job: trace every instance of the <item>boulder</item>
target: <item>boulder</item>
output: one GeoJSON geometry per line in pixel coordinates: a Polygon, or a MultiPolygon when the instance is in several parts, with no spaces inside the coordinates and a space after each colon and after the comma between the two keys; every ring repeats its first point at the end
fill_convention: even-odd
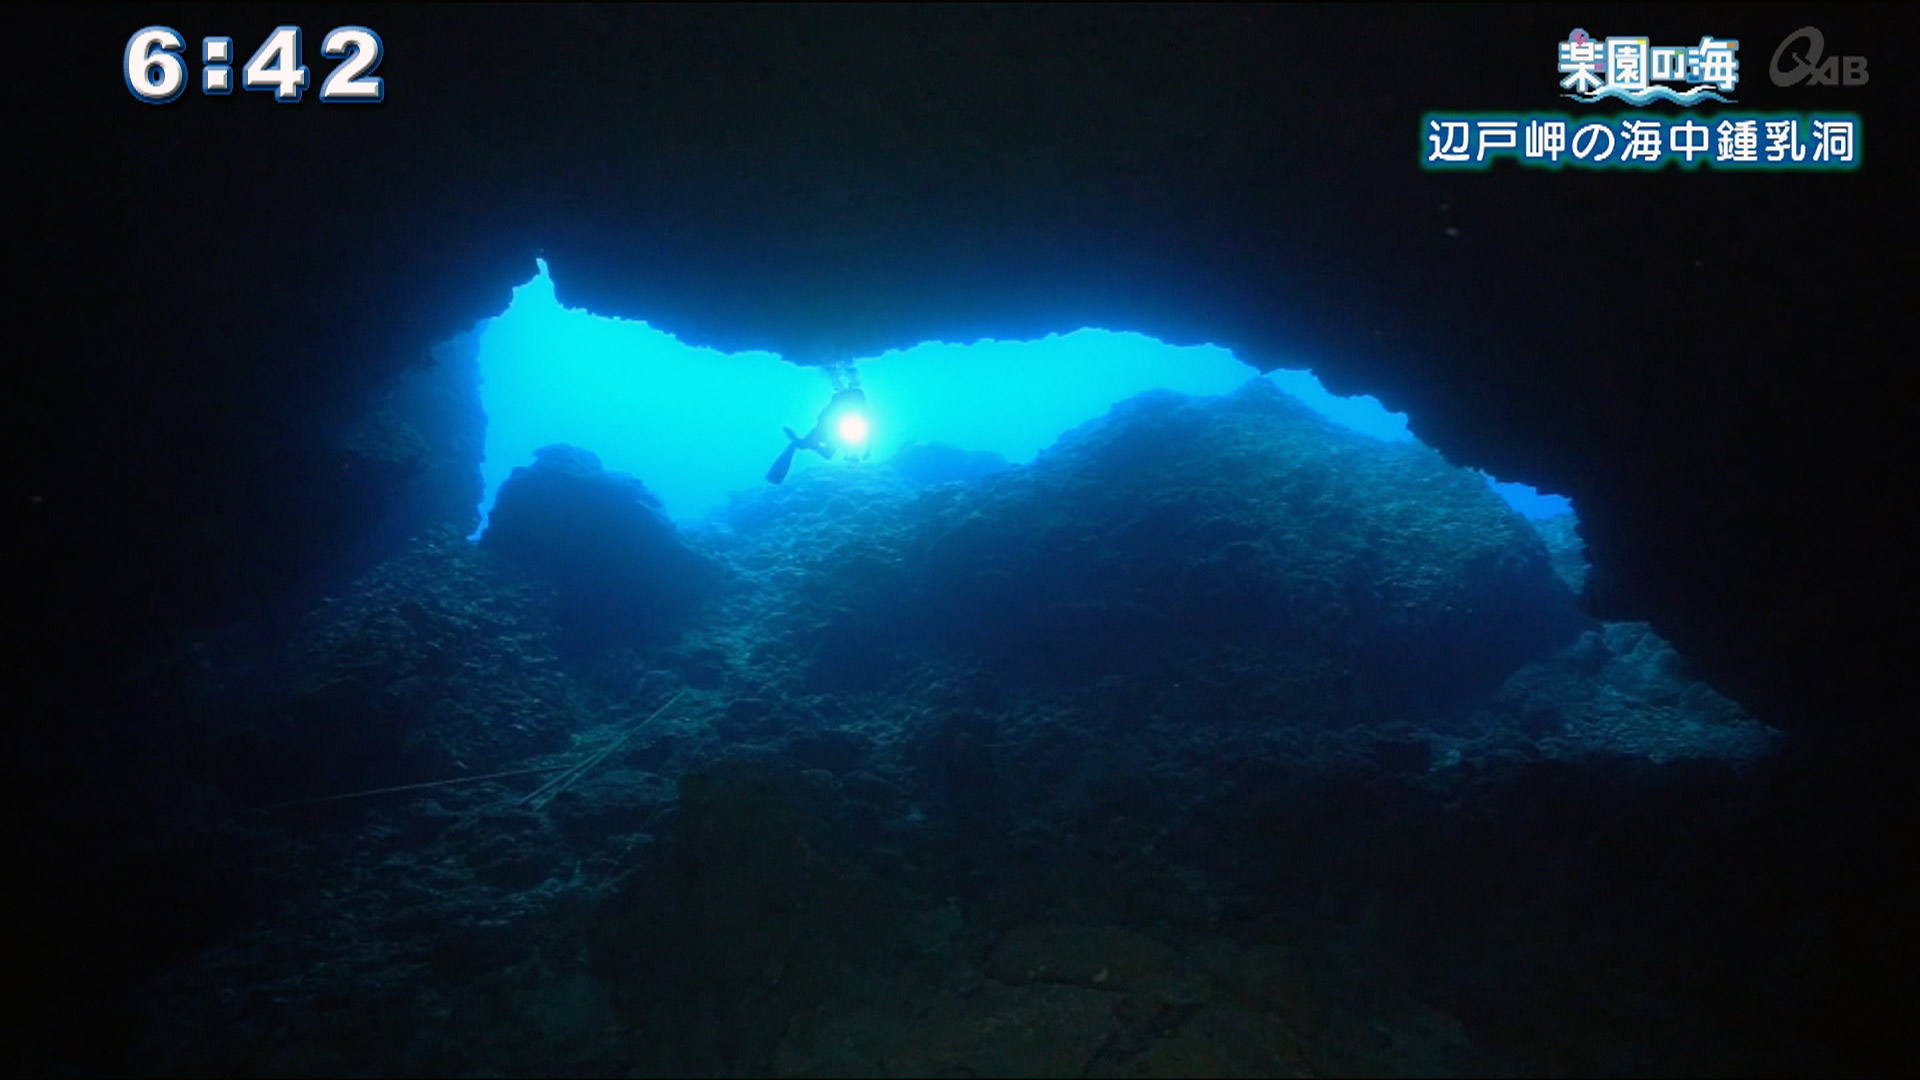
{"type": "Polygon", "coordinates": [[[607,472],[593,452],[556,444],[536,450],[536,464],[514,470],[500,490],[480,544],[534,569],[553,582],[559,593],[561,626],[570,645],[577,648],[659,639],[673,631],[711,595],[724,578],[719,564],[691,548],[641,481],[629,475],[607,472]]]}

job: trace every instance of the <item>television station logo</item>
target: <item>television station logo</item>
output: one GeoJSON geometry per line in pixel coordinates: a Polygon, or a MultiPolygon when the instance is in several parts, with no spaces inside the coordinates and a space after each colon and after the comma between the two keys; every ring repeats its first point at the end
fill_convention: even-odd
{"type": "Polygon", "coordinates": [[[1811,86],[1828,85],[1860,86],[1869,82],[1868,62],[1864,56],[1823,56],[1825,49],[1825,37],[1815,26],[1805,26],[1789,35],[1774,52],[1770,65],[1769,77],[1776,86],[1789,87],[1805,82],[1811,86]],[[1781,63],[1784,56],[1796,62],[1793,68],[1783,70],[1781,63]]]}

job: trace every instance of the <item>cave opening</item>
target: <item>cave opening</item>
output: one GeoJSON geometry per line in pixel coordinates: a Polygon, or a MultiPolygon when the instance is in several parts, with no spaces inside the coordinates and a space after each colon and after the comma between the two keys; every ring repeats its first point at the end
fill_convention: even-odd
{"type": "Polygon", "coordinates": [[[564,306],[544,260],[500,313],[444,344],[391,412],[433,444],[437,470],[396,513],[391,544],[435,521],[559,583],[568,647],[589,654],[624,641],[658,649],[767,612],[716,605],[715,581],[747,581],[811,629],[842,621],[830,647],[807,646],[791,673],[810,689],[853,689],[914,666],[890,651],[913,640],[946,656],[994,656],[1075,683],[1192,646],[1196,663],[1220,643],[1311,657],[1324,717],[1345,723],[1416,722],[1440,764],[1475,758],[1460,717],[1476,714],[1550,758],[1598,750],[1658,760],[1695,757],[1746,760],[1770,752],[1777,734],[1712,688],[1646,623],[1603,623],[1582,610],[1590,568],[1572,500],[1447,459],[1416,437],[1414,420],[1369,396],[1335,396],[1307,369],[1260,371],[1217,344],[1174,346],[1137,332],[1085,327],[1031,341],[924,342],[826,368],[793,363],[770,351],[729,353],[688,344],[650,323],[564,306]],[[791,433],[835,429],[822,405],[849,383],[861,388],[859,452],[782,454],[791,433]],[[503,529],[501,494],[520,493],[503,529]]]}
{"type": "MultiPolygon", "coordinates": [[[[781,425],[803,431],[831,390],[825,373],[764,351],[732,353],[687,344],[646,322],[606,317],[560,304],[548,266],[542,259],[534,276],[515,289],[509,307],[477,328],[477,361],[486,427],[479,537],[502,484],[542,446],[566,444],[593,452],[607,469],[639,477],[676,522],[691,525],[736,498],[764,489],[763,473],[782,446],[781,425]]],[[[1221,346],[1171,346],[1142,333],[1085,327],[1033,341],[924,342],[846,364],[870,398],[871,454],[839,458],[884,464],[905,448],[940,448],[1024,465],[1068,430],[1097,418],[1128,397],[1159,389],[1198,397],[1227,394],[1262,373],[1221,346]]],[[[1416,441],[1406,414],[1389,411],[1376,397],[1332,395],[1310,370],[1277,369],[1263,375],[1275,387],[1337,425],[1385,441],[1416,441]]],[[[1573,536],[1571,499],[1481,473],[1496,493],[1530,521],[1569,517],[1563,532],[1573,536]]],[[[803,469],[823,464],[802,454],[803,469]]]]}

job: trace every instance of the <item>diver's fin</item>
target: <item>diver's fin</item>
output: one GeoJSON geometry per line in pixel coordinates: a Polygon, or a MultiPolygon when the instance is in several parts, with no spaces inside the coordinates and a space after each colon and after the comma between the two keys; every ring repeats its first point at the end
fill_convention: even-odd
{"type": "Polygon", "coordinates": [[[780,454],[766,476],[767,482],[777,485],[782,483],[788,474],[796,450],[800,444],[800,438],[791,428],[783,427],[782,429],[789,439],[789,444],[780,454]]]}
{"type": "Polygon", "coordinates": [[[782,483],[788,474],[794,457],[795,445],[790,444],[778,457],[766,475],[766,479],[769,483],[777,485],[782,483]]]}

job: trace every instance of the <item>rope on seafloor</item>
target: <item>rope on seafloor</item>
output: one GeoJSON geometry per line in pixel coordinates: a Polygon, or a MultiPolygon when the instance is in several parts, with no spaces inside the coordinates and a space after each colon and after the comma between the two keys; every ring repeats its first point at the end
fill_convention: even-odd
{"type": "Polygon", "coordinates": [[[462,784],[547,773],[577,767],[577,765],[553,765],[393,786],[277,803],[255,808],[256,813],[397,793],[445,787],[462,784]]]}
{"type": "Polygon", "coordinates": [[[257,807],[252,812],[260,813],[406,792],[428,790],[464,784],[557,772],[561,774],[521,800],[521,806],[543,807],[557,795],[627,744],[653,721],[674,705],[685,694],[684,688],[631,730],[582,761],[566,765],[551,765],[400,785],[289,801],[257,807]]]}
{"type": "Polygon", "coordinates": [[[521,805],[538,809],[550,803],[552,799],[627,744],[650,724],[674,705],[687,692],[683,688],[652,714],[626,733],[522,799],[521,805]]]}

